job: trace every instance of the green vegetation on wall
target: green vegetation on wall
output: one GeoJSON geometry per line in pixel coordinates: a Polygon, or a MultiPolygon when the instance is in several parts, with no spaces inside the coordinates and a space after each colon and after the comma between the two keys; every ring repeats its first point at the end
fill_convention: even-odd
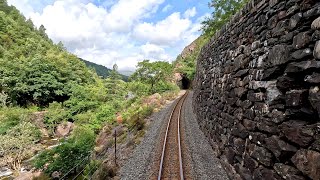
{"type": "Polygon", "coordinates": [[[210,4],[209,2],[209,7],[213,8],[213,13],[212,11],[211,17],[207,18],[206,20],[202,22],[203,27],[202,25],[203,34],[206,36],[210,37],[214,35],[216,31],[220,30],[222,26],[228,22],[232,16],[238,12],[249,0],[211,0],[210,4]]]}

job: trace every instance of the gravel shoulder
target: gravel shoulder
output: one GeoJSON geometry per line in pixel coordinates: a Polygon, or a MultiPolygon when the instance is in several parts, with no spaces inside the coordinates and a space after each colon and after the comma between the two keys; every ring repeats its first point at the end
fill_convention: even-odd
{"type": "Polygon", "coordinates": [[[124,180],[148,179],[151,166],[155,151],[155,148],[162,130],[165,128],[167,120],[168,120],[171,112],[178,100],[175,100],[160,111],[154,114],[150,117],[151,121],[150,125],[144,138],[134,151],[126,164],[121,168],[120,173],[120,178],[124,180]]]}
{"type": "Polygon", "coordinates": [[[199,128],[196,118],[195,114],[193,112],[192,104],[192,100],[193,92],[190,91],[188,96],[184,104],[182,111],[182,121],[184,121],[183,125],[184,123],[186,145],[189,152],[189,156],[191,163],[191,169],[192,179],[211,180],[225,180],[229,179],[225,171],[222,167],[218,159],[214,157],[214,153],[205,136],[199,128]]]}

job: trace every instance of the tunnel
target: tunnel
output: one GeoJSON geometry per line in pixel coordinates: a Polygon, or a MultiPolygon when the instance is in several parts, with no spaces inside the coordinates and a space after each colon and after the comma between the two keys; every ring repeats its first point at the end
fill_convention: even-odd
{"type": "Polygon", "coordinates": [[[178,87],[179,85],[180,89],[185,90],[189,89],[191,85],[191,81],[184,75],[182,75],[182,79],[178,82],[178,87]]]}

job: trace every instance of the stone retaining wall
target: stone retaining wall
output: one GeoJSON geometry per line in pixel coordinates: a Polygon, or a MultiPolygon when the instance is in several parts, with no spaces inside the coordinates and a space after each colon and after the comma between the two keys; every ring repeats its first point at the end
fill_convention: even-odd
{"type": "Polygon", "coordinates": [[[237,15],[214,36],[208,44],[204,46],[198,59],[197,72],[194,87],[193,105],[200,127],[207,137],[215,152],[232,179],[320,179],[320,24],[320,0],[254,0],[246,5],[237,15]]]}

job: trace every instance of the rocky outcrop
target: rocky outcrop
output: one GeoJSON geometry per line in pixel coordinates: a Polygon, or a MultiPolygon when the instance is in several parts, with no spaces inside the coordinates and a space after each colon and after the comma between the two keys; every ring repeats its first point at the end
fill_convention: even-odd
{"type": "Polygon", "coordinates": [[[273,0],[252,0],[203,47],[198,60],[193,101],[194,108],[199,124],[231,178],[254,179],[320,179],[320,89],[320,2],[315,0],[289,0],[285,1],[273,0]]]}
{"type": "Polygon", "coordinates": [[[65,122],[63,123],[58,125],[56,129],[56,132],[55,133],[57,137],[65,137],[69,135],[74,128],[74,124],[71,122],[65,122]]]}
{"type": "Polygon", "coordinates": [[[189,45],[184,48],[181,54],[181,56],[183,59],[187,57],[189,55],[194,52],[197,46],[196,40],[197,41],[196,39],[195,41],[194,41],[189,45]]]}

